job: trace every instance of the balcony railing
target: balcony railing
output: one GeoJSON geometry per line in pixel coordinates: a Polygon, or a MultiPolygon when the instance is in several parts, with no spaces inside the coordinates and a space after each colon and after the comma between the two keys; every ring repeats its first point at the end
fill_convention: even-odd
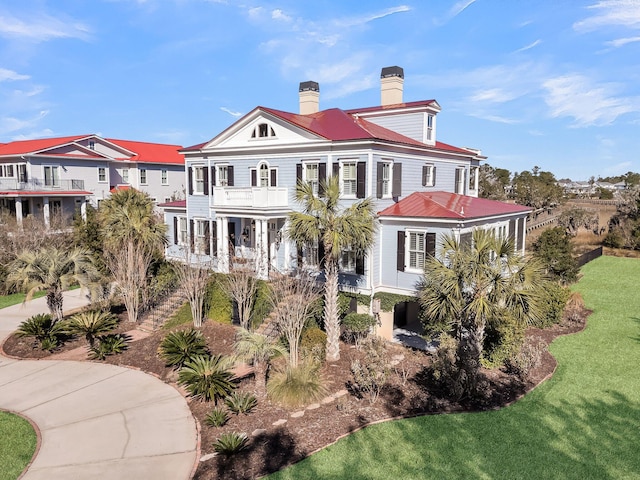
{"type": "Polygon", "coordinates": [[[213,206],[216,207],[273,208],[282,208],[288,206],[288,189],[285,187],[214,187],[213,192],[213,206]]]}
{"type": "Polygon", "coordinates": [[[58,179],[46,182],[41,179],[30,179],[25,182],[9,178],[0,178],[0,190],[5,191],[76,191],[80,191],[84,190],[84,180],[74,179],[58,179]]]}

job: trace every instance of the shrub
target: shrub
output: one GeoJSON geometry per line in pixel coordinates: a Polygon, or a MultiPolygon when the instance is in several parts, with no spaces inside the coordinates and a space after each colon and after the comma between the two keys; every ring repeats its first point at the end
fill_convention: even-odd
{"type": "Polygon", "coordinates": [[[213,400],[217,404],[218,399],[226,398],[236,387],[232,380],[233,375],[229,369],[230,363],[229,359],[221,355],[209,356],[197,356],[186,362],[184,366],[180,369],[178,376],[178,383],[185,387],[190,396],[200,400],[209,401],[213,400]]]}
{"type": "Polygon", "coordinates": [[[499,367],[505,364],[508,359],[518,352],[524,340],[526,325],[517,321],[511,316],[505,314],[497,318],[489,319],[486,326],[482,361],[483,365],[490,368],[499,367]]]}
{"type": "Polygon", "coordinates": [[[181,368],[184,364],[192,359],[196,356],[205,356],[207,353],[207,348],[206,341],[201,332],[191,328],[191,329],[175,331],[166,335],[160,344],[158,351],[161,357],[165,362],[167,366],[171,366],[175,368],[181,368]]]}
{"type": "Polygon", "coordinates": [[[517,375],[520,379],[525,380],[530,374],[540,363],[543,354],[547,349],[546,345],[539,341],[534,343],[528,342],[522,345],[521,349],[512,357],[507,362],[507,370],[511,373],[517,375]]]}
{"type": "Polygon", "coordinates": [[[225,403],[229,409],[229,410],[237,415],[241,413],[243,414],[247,414],[257,406],[257,401],[256,397],[249,393],[233,392],[225,399],[225,403]]]}
{"type": "Polygon", "coordinates": [[[326,347],[327,337],[326,333],[316,326],[308,328],[306,328],[302,334],[300,347],[301,349],[302,358],[311,361],[321,363],[325,361],[326,355],[326,347]]]}
{"type": "Polygon", "coordinates": [[[318,373],[318,365],[311,362],[305,362],[294,368],[287,365],[273,372],[267,384],[267,391],[270,398],[274,401],[288,407],[296,407],[314,402],[323,397],[327,393],[323,380],[318,373]]]}
{"type": "Polygon", "coordinates": [[[387,382],[390,372],[390,368],[387,357],[384,341],[378,338],[372,337],[363,344],[363,348],[365,356],[362,362],[359,360],[354,360],[351,365],[351,370],[354,377],[354,382],[359,392],[369,397],[371,404],[375,403],[382,389],[387,382]]]}
{"type": "Polygon", "coordinates": [[[221,274],[215,274],[212,279],[207,288],[206,306],[207,316],[208,318],[220,323],[232,324],[233,315],[233,302],[229,296],[221,285],[220,276],[221,274]]]}
{"type": "Polygon", "coordinates": [[[82,311],[74,315],[68,320],[68,328],[71,333],[85,336],[90,348],[94,346],[96,337],[103,335],[111,331],[117,327],[118,323],[116,316],[108,312],[98,310],[82,311]]]}
{"type": "Polygon", "coordinates": [[[205,423],[210,426],[217,427],[222,427],[227,423],[229,419],[229,415],[226,411],[221,408],[215,407],[210,413],[206,415],[205,419],[205,423]]]}
{"type": "Polygon", "coordinates": [[[254,329],[263,322],[264,318],[268,316],[271,311],[272,304],[271,301],[271,288],[268,282],[258,279],[256,295],[251,315],[251,325],[254,329]]]}
{"type": "Polygon", "coordinates": [[[163,330],[169,331],[179,326],[187,324],[192,324],[193,319],[189,302],[185,302],[176,310],[162,326],[163,330]]]}
{"type": "Polygon", "coordinates": [[[344,328],[344,334],[347,339],[354,342],[356,346],[367,337],[371,329],[376,323],[376,319],[372,315],[355,313],[348,313],[342,320],[342,325],[344,328]]]}
{"type": "Polygon", "coordinates": [[[101,335],[97,337],[98,343],[90,347],[89,352],[89,358],[94,359],[103,360],[110,355],[120,354],[128,348],[126,336],[120,334],[101,335]]]}
{"type": "Polygon", "coordinates": [[[16,335],[23,337],[33,337],[35,344],[39,345],[42,350],[53,351],[60,343],[62,338],[68,334],[67,327],[64,322],[55,322],[51,314],[37,314],[22,322],[17,330],[16,335]]]}
{"type": "Polygon", "coordinates": [[[229,432],[221,435],[215,443],[214,441],[213,447],[216,452],[223,455],[233,455],[245,449],[249,440],[245,433],[229,432]]]}
{"type": "Polygon", "coordinates": [[[583,314],[585,307],[583,298],[580,293],[576,292],[572,292],[566,304],[564,312],[563,319],[570,323],[577,323],[581,322],[583,318],[583,314]]]}
{"type": "Polygon", "coordinates": [[[540,321],[534,325],[543,328],[547,327],[551,325],[560,323],[562,319],[563,311],[570,295],[570,291],[567,287],[563,287],[556,283],[549,281],[546,284],[543,290],[542,303],[542,309],[543,315],[540,321]]]}
{"type": "Polygon", "coordinates": [[[461,374],[462,372],[459,366],[458,349],[458,343],[456,339],[447,334],[440,335],[440,343],[434,355],[434,359],[431,368],[432,375],[436,383],[445,393],[453,398],[458,399],[462,397],[465,389],[465,380],[461,374]]]}

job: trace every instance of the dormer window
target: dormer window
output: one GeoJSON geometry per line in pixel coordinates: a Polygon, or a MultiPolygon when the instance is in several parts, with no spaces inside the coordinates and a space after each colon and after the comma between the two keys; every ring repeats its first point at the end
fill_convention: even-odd
{"type": "Polygon", "coordinates": [[[432,141],[434,136],[433,137],[434,119],[434,115],[430,114],[428,115],[427,116],[427,126],[426,137],[427,141],[432,141]]]}
{"type": "Polygon", "coordinates": [[[95,150],[95,141],[93,140],[89,140],[88,145],[89,149],[94,150],[95,150]]]}
{"type": "Polygon", "coordinates": [[[266,123],[262,123],[257,125],[254,129],[252,133],[251,138],[263,138],[276,137],[275,132],[273,128],[266,123]]]}

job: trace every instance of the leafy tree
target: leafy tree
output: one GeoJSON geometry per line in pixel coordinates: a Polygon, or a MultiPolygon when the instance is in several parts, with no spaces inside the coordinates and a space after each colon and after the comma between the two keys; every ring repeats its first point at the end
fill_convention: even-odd
{"type": "Polygon", "coordinates": [[[554,175],[550,172],[536,170],[537,166],[533,172],[525,171],[514,175],[513,182],[513,196],[517,203],[538,209],[550,207],[559,203],[563,193],[562,187],[558,186],[554,175]]]}
{"type": "Polygon", "coordinates": [[[506,199],[506,188],[510,182],[510,174],[509,170],[493,167],[488,164],[485,164],[480,167],[479,186],[479,197],[497,200],[502,200],[506,199]]]}
{"type": "Polygon", "coordinates": [[[302,212],[292,212],[289,216],[290,225],[287,235],[299,245],[320,245],[324,251],[325,287],[324,320],[327,337],[327,361],[334,362],[340,359],[339,345],[340,329],[338,310],[338,261],[342,252],[350,248],[359,256],[365,255],[374,242],[375,224],[374,208],[370,198],[354,202],[346,208],[340,207],[340,187],[338,177],[333,175],[322,185],[323,196],[314,195],[313,188],[310,183],[300,183],[296,186],[295,199],[302,207],[302,212]]]}
{"type": "Polygon", "coordinates": [[[459,393],[473,395],[476,391],[485,337],[485,329],[489,319],[511,318],[521,323],[536,321],[540,315],[540,305],[539,296],[543,279],[542,270],[536,262],[529,261],[514,252],[513,245],[509,239],[496,238],[492,233],[484,230],[474,230],[472,245],[462,244],[453,236],[445,236],[439,256],[427,258],[423,284],[419,297],[427,322],[447,323],[456,342],[456,366],[459,372],[457,379],[461,388],[459,393]]]}
{"type": "Polygon", "coordinates": [[[571,283],[576,280],[579,269],[576,260],[573,256],[573,245],[571,242],[571,236],[561,227],[555,227],[550,229],[545,230],[533,244],[534,255],[540,260],[545,267],[548,275],[555,279],[560,281],[565,284],[571,283]]]}
{"type": "Polygon", "coordinates": [[[558,224],[563,227],[569,235],[574,236],[578,233],[578,229],[582,227],[590,230],[595,229],[597,232],[599,219],[597,211],[590,209],[586,209],[578,207],[573,207],[563,211],[558,218],[558,224]]]}
{"type": "Polygon", "coordinates": [[[205,299],[207,291],[207,286],[211,277],[212,272],[211,265],[202,263],[195,265],[191,263],[191,253],[187,250],[185,257],[185,262],[172,262],[172,266],[183,294],[189,303],[192,315],[194,327],[198,328],[202,326],[204,316],[205,299]]]}
{"type": "Polygon", "coordinates": [[[104,240],[101,231],[98,216],[98,211],[89,203],[86,207],[86,218],[84,219],[78,214],[74,217],[72,237],[74,245],[86,249],[91,252],[96,268],[104,275],[108,275],[108,270],[104,262],[104,240]]]}
{"type": "Polygon", "coordinates": [[[76,248],[65,250],[52,247],[33,251],[23,251],[10,265],[10,272],[7,278],[9,283],[26,292],[25,302],[31,300],[37,291],[46,291],[46,301],[55,323],[63,318],[63,292],[73,284],[78,283],[82,287],[90,288],[91,292],[95,294],[95,289],[93,289],[100,277],[90,254],[87,250],[76,248]]]}
{"type": "Polygon", "coordinates": [[[604,245],[616,248],[621,248],[640,249],[640,186],[633,187],[621,192],[620,199],[617,205],[617,210],[615,215],[610,219],[609,226],[609,231],[603,242],[604,245]]]}
{"type": "Polygon", "coordinates": [[[256,391],[259,396],[266,396],[266,382],[269,365],[272,358],[281,355],[286,355],[287,351],[283,345],[264,335],[243,329],[240,329],[237,334],[234,346],[234,350],[239,359],[251,361],[253,366],[256,385],[256,391]]]}

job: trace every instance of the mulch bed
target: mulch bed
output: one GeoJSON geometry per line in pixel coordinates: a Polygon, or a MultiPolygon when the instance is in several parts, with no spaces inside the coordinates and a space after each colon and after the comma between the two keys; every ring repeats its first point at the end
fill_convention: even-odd
{"type": "MultiPolygon", "coordinates": [[[[350,369],[352,360],[362,357],[362,353],[350,345],[341,344],[341,361],[323,366],[322,373],[331,394],[347,389],[349,393],[313,409],[305,408],[287,410],[264,399],[259,399],[258,407],[248,415],[232,415],[230,420],[223,428],[208,427],[204,422],[205,416],[214,408],[213,404],[188,399],[191,410],[201,427],[201,452],[202,456],[213,453],[212,445],[222,432],[245,432],[251,438],[247,450],[229,458],[215,456],[199,464],[194,478],[199,480],[220,479],[253,479],[281,469],[334,442],[339,438],[371,423],[393,418],[458,411],[476,411],[500,408],[516,400],[553,373],[557,361],[545,350],[539,364],[524,382],[501,369],[482,370],[485,388],[481,397],[473,400],[451,401],[433,385],[427,372],[431,357],[423,352],[415,351],[396,345],[388,345],[389,358],[401,359],[393,368],[390,380],[377,401],[372,404],[368,398],[361,398],[349,388],[352,375],[350,369]],[[297,418],[291,417],[291,413],[304,410],[304,416],[297,418]],[[278,420],[287,420],[283,425],[273,426],[278,420]]],[[[154,374],[168,383],[175,383],[177,374],[165,366],[156,353],[165,332],[161,331],[138,341],[122,354],[107,358],[107,363],[134,367],[154,374]]],[[[208,322],[201,328],[212,353],[231,354],[236,329],[232,326],[208,322]]],[[[585,311],[580,322],[568,322],[545,329],[531,328],[527,330],[528,341],[541,342],[547,346],[557,336],[577,332],[583,328],[589,312],[585,311]]],[[[10,336],[2,348],[9,355],[27,358],[45,358],[49,353],[32,348],[30,341],[10,336]]],[[[253,391],[253,378],[240,380],[239,391],[253,391]]],[[[83,339],[67,343],[65,349],[83,345],[83,339]]],[[[120,329],[125,330],[132,325],[122,321],[120,329]]]]}

